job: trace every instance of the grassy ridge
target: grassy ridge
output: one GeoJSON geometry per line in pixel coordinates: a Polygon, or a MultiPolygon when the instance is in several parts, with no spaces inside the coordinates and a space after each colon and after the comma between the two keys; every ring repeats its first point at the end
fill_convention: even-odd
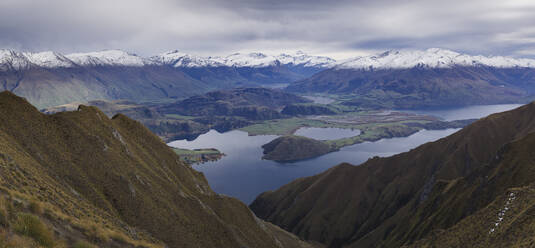
{"type": "MultiPolygon", "coordinates": [[[[235,199],[214,193],[201,173],[194,170],[186,164],[159,138],[142,125],[122,115],[117,115],[110,119],[95,107],[80,106],[78,111],[65,112],[49,115],[43,114],[23,99],[4,91],[0,96],[0,174],[0,194],[10,195],[10,204],[20,206],[20,213],[43,212],[39,220],[49,228],[61,231],[62,235],[53,236],[54,245],[57,237],[71,248],[80,239],[102,247],[265,247],[276,247],[280,240],[275,237],[273,232],[251,214],[246,205],[235,199]],[[37,200],[37,205],[29,203],[37,200]]],[[[37,236],[43,229],[34,217],[23,217],[30,220],[19,228],[22,237],[31,236],[38,242],[49,244],[46,234],[37,236]],[[32,230],[29,225],[38,227],[32,230]]],[[[18,218],[10,213],[9,206],[4,212],[0,206],[0,223],[9,223],[7,228],[1,227],[0,234],[13,231],[18,218]]],[[[308,247],[300,245],[287,232],[282,239],[289,241],[282,247],[308,247]]]]}

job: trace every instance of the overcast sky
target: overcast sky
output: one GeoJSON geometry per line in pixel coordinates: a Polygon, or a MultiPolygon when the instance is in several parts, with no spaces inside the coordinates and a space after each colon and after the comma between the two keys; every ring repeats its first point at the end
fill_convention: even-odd
{"type": "Polygon", "coordinates": [[[176,49],[193,54],[206,55],[223,55],[235,52],[263,51],[270,53],[301,50],[313,54],[321,54],[341,58],[393,49],[422,49],[437,47],[475,54],[523,57],[535,57],[535,0],[420,0],[414,1],[398,0],[342,1],[302,0],[193,0],[185,1],[149,0],[0,0],[0,47],[28,51],[54,50],[64,53],[111,49],[120,49],[146,56],[176,49]]]}

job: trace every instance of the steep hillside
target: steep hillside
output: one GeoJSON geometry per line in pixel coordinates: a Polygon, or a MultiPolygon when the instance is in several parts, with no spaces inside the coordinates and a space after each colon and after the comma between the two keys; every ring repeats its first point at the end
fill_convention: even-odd
{"type": "Polygon", "coordinates": [[[0,98],[0,244],[11,243],[27,244],[36,242],[46,247],[69,247],[81,242],[92,243],[101,247],[209,247],[308,247],[306,243],[275,227],[256,218],[244,204],[235,199],[213,193],[203,175],[182,162],[170,148],[141,124],[120,114],[110,119],[95,107],[80,106],[77,111],[46,115],[41,113],[27,102],[11,93],[2,92],[0,98]]]}
{"type": "Polygon", "coordinates": [[[533,180],[535,173],[535,156],[534,152],[535,142],[535,134],[531,133],[525,137],[508,144],[501,149],[494,161],[466,177],[448,181],[439,182],[430,194],[428,202],[417,214],[418,218],[425,221],[423,225],[429,225],[433,222],[446,222],[453,216],[457,219],[458,215],[475,212],[447,229],[434,231],[429,236],[413,245],[415,247],[519,247],[531,246],[535,241],[534,234],[535,219],[533,215],[535,199],[535,190],[533,180]]]}
{"type": "Polygon", "coordinates": [[[457,66],[449,68],[434,68],[418,66],[412,68],[356,69],[336,68],[323,71],[307,79],[293,83],[286,89],[292,92],[310,93],[353,94],[352,100],[346,101],[346,104],[368,107],[411,108],[457,106],[481,104],[490,104],[523,102],[535,93],[535,68],[498,68],[478,66],[457,66]]]}
{"type": "MultiPolygon", "coordinates": [[[[333,247],[400,247],[429,236],[433,231],[451,228],[467,217],[501,199],[513,187],[529,186],[533,177],[533,146],[527,141],[533,138],[531,133],[535,130],[535,102],[514,110],[489,116],[478,121],[450,136],[421,146],[408,152],[386,158],[373,158],[358,167],[344,163],[318,175],[297,180],[273,192],[265,192],[250,205],[257,216],[270,221],[304,238],[318,241],[333,247]],[[517,160],[516,150],[523,153],[524,160],[517,160]]],[[[491,223],[485,223],[484,230],[489,231],[491,223]]],[[[435,240],[443,240],[453,237],[446,235],[435,240]]],[[[534,235],[527,229],[523,235],[534,235]]],[[[502,233],[502,238],[508,238],[507,233],[502,233]]],[[[436,245],[432,239],[427,244],[436,245]]],[[[473,243],[483,242],[479,239],[473,243]]]]}

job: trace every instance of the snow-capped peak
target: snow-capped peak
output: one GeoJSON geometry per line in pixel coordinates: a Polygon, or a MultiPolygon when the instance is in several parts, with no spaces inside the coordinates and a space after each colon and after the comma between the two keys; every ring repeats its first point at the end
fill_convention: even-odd
{"type": "Polygon", "coordinates": [[[42,67],[49,68],[68,67],[72,67],[75,65],[74,62],[62,55],[58,53],[50,51],[44,51],[46,52],[32,53],[24,53],[24,54],[32,64],[42,67]]]}
{"type": "Polygon", "coordinates": [[[450,50],[437,48],[432,48],[425,50],[412,50],[388,51],[380,54],[368,56],[363,56],[350,59],[340,64],[337,68],[352,69],[373,69],[404,68],[410,68],[420,66],[435,68],[447,68],[457,66],[485,66],[506,68],[513,67],[535,67],[535,60],[527,59],[517,59],[499,56],[493,56],[489,57],[483,56],[474,56],[458,53],[450,50]]]}
{"type": "Polygon", "coordinates": [[[320,67],[329,68],[336,65],[336,61],[328,57],[316,56],[310,56],[301,51],[298,51],[293,54],[287,54],[285,53],[275,56],[257,52],[244,54],[242,53],[235,53],[225,57],[215,57],[214,60],[226,66],[239,67],[266,67],[278,65],[278,64],[311,67],[320,67]]]}
{"type": "Polygon", "coordinates": [[[328,57],[320,56],[311,56],[307,54],[302,51],[298,51],[293,54],[280,54],[277,58],[282,64],[286,64],[301,65],[307,67],[319,67],[330,68],[336,66],[337,61],[328,57]]]}
{"type": "Polygon", "coordinates": [[[217,62],[226,66],[235,67],[265,67],[277,65],[278,61],[274,56],[270,56],[265,54],[255,52],[257,53],[246,53],[248,54],[236,53],[232,54],[225,57],[214,57],[211,59],[217,62]]]}
{"type": "Polygon", "coordinates": [[[17,70],[29,67],[31,65],[30,64],[29,60],[25,57],[23,53],[17,52],[12,50],[2,49],[0,51],[0,69],[1,71],[10,70],[17,70]]]}
{"type": "Polygon", "coordinates": [[[130,53],[120,50],[104,50],[104,51],[84,53],[75,53],[66,55],[66,57],[75,62],[76,64],[84,66],[141,66],[153,64],[155,63],[152,60],[141,57],[135,54],[130,53]]]}
{"type": "Polygon", "coordinates": [[[73,62],[61,54],[50,51],[34,53],[30,52],[19,52],[11,50],[2,49],[0,52],[0,70],[16,70],[27,69],[33,66],[37,67],[50,68],[71,67],[75,65],[73,62]]]}
{"type": "Polygon", "coordinates": [[[151,57],[152,61],[166,65],[171,65],[175,67],[200,67],[213,66],[211,67],[219,66],[223,66],[223,65],[211,59],[198,56],[191,55],[181,52],[177,50],[172,50],[174,51],[169,51],[156,56],[151,57]]]}

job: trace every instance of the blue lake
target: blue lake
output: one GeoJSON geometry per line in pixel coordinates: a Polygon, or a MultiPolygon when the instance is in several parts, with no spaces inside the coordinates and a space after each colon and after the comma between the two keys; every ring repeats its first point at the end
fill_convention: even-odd
{"type": "Polygon", "coordinates": [[[511,110],[518,107],[523,106],[520,104],[500,104],[498,105],[477,105],[460,108],[445,109],[433,110],[400,110],[400,111],[419,114],[432,115],[440,118],[444,120],[448,121],[479,118],[485,117],[491,114],[511,110]]]}
{"type": "MultiPolygon", "coordinates": [[[[169,143],[170,146],[192,149],[199,148],[216,148],[227,155],[220,160],[192,166],[197,170],[204,173],[213,190],[219,193],[236,197],[248,204],[252,202],[256,196],[265,191],[274,190],[287,183],[297,178],[315,175],[343,162],[347,162],[357,165],[374,156],[389,156],[409,150],[427,142],[433,141],[449,135],[460,129],[447,129],[445,130],[423,130],[410,136],[401,138],[384,139],[374,142],[367,142],[346,147],[338,151],[315,158],[294,163],[279,163],[262,159],[262,150],[261,146],[278,137],[273,135],[250,136],[245,132],[237,130],[222,133],[212,130],[192,141],[180,140],[169,143]]],[[[456,109],[427,111],[411,111],[413,112],[429,114],[448,120],[479,118],[495,112],[500,112],[514,108],[520,105],[491,105],[489,106],[476,106],[456,109]]],[[[338,130],[344,135],[350,130],[338,130]]],[[[330,134],[333,135],[333,130],[329,130],[330,134]]],[[[315,130],[319,132],[326,130],[315,130]]]]}

